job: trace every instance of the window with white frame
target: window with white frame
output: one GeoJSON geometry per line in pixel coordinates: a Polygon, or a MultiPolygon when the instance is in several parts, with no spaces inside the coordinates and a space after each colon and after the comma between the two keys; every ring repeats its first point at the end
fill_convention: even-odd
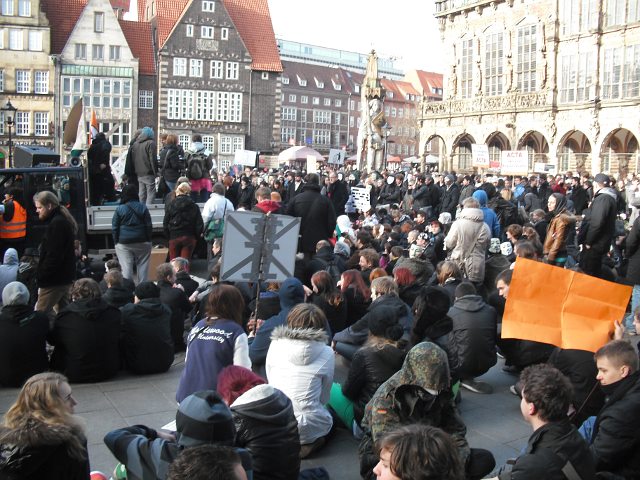
{"type": "Polygon", "coordinates": [[[210,67],[210,76],[211,78],[222,79],[223,77],[223,61],[215,60],[211,60],[210,67]]]}
{"type": "Polygon", "coordinates": [[[241,122],[242,116],[242,93],[230,93],[229,96],[230,108],[228,121],[233,122],[241,122]]]}
{"type": "Polygon", "coordinates": [[[190,77],[195,77],[199,78],[202,77],[203,73],[203,60],[201,59],[190,59],[190,63],[189,74],[190,77]]]}
{"type": "Polygon", "coordinates": [[[31,93],[31,70],[16,70],[15,75],[16,73],[16,93],[31,93]]]}
{"type": "MultiPolygon", "coordinates": [[[[388,117],[390,116],[390,108],[389,106],[385,106],[384,109],[385,116],[388,117]]],[[[358,103],[360,103],[359,101],[358,103]]]]}
{"type": "Polygon", "coordinates": [[[296,133],[296,128],[294,127],[282,127],[281,130],[281,143],[289,143],[293,138],[293,142],[295,143],[296,133]]]}
{"type": "Polygon", "coordinates": [[[261,74],[261,79],[264,80],[268,80],[269,78],[269,72],[263,71],[261,74]]]}
{"type": "Polygon", "coordinates": [[[625,20],[626,0],[607,0],[606,5],[605,22],[605,26],[609,27],[610,26],[621,25],[625,24],[625,20]]]}
{"type": "Polygon", "coordinates": [[[14,0],[2,0],[2,15],[6,16],[10,16],[14,15],[14,0]]]}
{"type": "Polygon", "coordinates": [[[229,36],[229,29],[225,27],[223,28],[221,28],[220,35],[220,39],[223,40],[228,40],[229,36]]]}
{"type": "MultiPolygon", "coordinates": [[[[119,127],[114,130],[110,138],[110,141],[113,146],[128,146],[130,139],[130,126],[129,122],[120,122],[119,127]]],[[[112,125],[108,123],[104,123],[101,131],[107,131],[111,130],[112,125]]]]}
{"type": "Polygon", "coordinates": [[[341,115],[340,113],[336,113],[333,115],[334,121],[334,125],[340,125],[341,119],[341,115]]]}
{"type": "Polygon", "coordinates": [[[324,82],[315,77],[314,78],[317,88],[324,88],[324,82]]]}
{"type": "Polygon", "coordinates": [[[354,116],[349,116],[349,127],[352,128],[353,128],[355,124],[355,120],[354,116]]]}
{"type": "Polygon", "coordinates": [[[182,134],[178,136],[179,140],[179,144],[185,148],[187,148],[190,146],[191,142],[191,137],[190,135],[182,134]]]}
{"type": "Polygon", "coordinates": [[[308,104],[308,96],[304,95],[301,95],[300,100],[302,104],[308,104]]]}
{"type": "Polygon", "coordinates": [[[30,134],[30,112],[22,112],[18,111],[15,115],[15,129],[16,135],[21,136],[26,136],[30,134]]]}
{"type": "Polygon", "coordinates": [[[391,99],[395,96],[394,95],[393,92],[390,91],[386,93],[386,96],[391,99]]]}
{"type": "Polygon", "coordinates": [[[199,91],[180,89],[167,89],[167,96],[168,101],[167,114],[167,119],[198,120],[211,121],[242,122],[242,93],[236,93],[213,91],[199,91]]]}
{"type": "Polygon", "coordinates": [[[398,108],[398,116],[399,118],[403,118],[404,116],[404,109],[402,108],[398,108]]]}
{"type": "Polygon", "coordinates": [[[5,48],[5,43],[4,39],[5,35],[5,30],[4,28],[0,28],[0,50],[6,49],[5,48]]]}
{"type": "Polygon", "coordinates": [[[193,37],[194,33],[194,25],[192,24],[187,24],[185,30],[185,36],[188,37],[193,37]]]}
{"type": "Polygon", "coordinates": [[[80,77],[62,76],[61,80],[62,86],[62,103],[64,107],[70,107],[83,97],[86,99],[86,105],[97,108],[130,108],[131,102],[132,80],[119,78],[100,78],[80,77]]]}
{"type": "Polygon", "coordinates": [[[113,61],[117,61],[120,60],[121,56],[121,47],[117,45],[110,45],[109,50],[109,60],[113,61]]]}
{"type": "MultiPolygon", "coordinates": [[[[31,0],[18,0],[18,16],[25,17],[30,17],[31,15],[31,0]]],[[[13,11],[13,4],[11,7],[12,13],[13,11]]]]}
{"type": "Polygon", "coordinates": [[[95,44],[93,45],[92,46],[92,59],[95,60],[104,60],[104,46],[95,44]]]}
{"type": "Polygon", "coordinates": [[[397,112],[396,107],[391,107],[391,117],[395,117],[397,116],[397,112]]]}
{"type": "Polygon", "coordinates": [[[602,97],[606,99],[612,99],[632,97],[636,97],[639,95],[638,86],[640,79],[640,72],[638,68],[640,60],[640,45],[632,45],[625,47],[609,48],[605,49],[603,66],[602,97]]]}
{"type": "Polygon", "coordinates": [[[237,80],[239,77],[239,63],[237,62],[226,62],[226,79],[233,80],[237,80]]]}
{"type": "Polygon", "coordinates": [[[342,102],[341,99],[337,99],[334,101],[334,105],[336,108],[340,108],[342,106],[342,102]]]}
{"type": "Polygon", "coordinates": [[[330,143],[330,130],[326,130],[314,129],[313,132],[313,142],[314,144],[323,145],[329,145],[330,143]]]}
{"type": "Polygon", "coordinates": [[[561,31],[563,35],[571,35],[591,30],[597,28],[599,13],[599,4],[598,0],[561,0],[559,5],[560,13],[559,17],[561,20],[561,31]]]}
{"type": "Polygon", "coordinates": [[[19,29],[9,29],[9,50],[24,50],[24,37],[23,30],[19,29]]]}
{"type": "Polygon", "coordinates": [[[202,3],[202,11],[205,12],[214,12],[215,10],[215,2],[210,0],[203,0],[202,3]]]}
{"type": "Polygon", "coordinates": [[[215,121],[216,117],[216,91],[196,91],[196,106],[195,115],[197,120],[211,121],[215,121]]]}
{"type": "Polygon", "coordinates": [[[49,132],[49,112],[34,112],[34,130],[35,136],[48,136],[49,132]]]}
{"type": "Polygon", "coordinates": [[[622,98],[635,97],[639,96],[640,76],[640,44],[625,47],[624,63],[622,83],[622,98]]]}
{"type": "Polygon", "coordinates": [[[30,30],[28,34],[28,38],[29,48],[30,51],[43,51],[43,32],[39,30],[30,30]]]}
{"type": "Polygon", "coordinates": [[[490,96],[501,95],[503,90],[503,32],[490,33],[485,36],[485,94],[490,96]]]}
{"type": "Polygon", "coordinates": [[[235,136],[223,135],[220,139],[220,154],[233,154],[237,150],[244,150],[244,136],[235,136]]]}
{"type": "Polygon", "coordinates": [[[229,136],[222,136],[220,137],[219,152],[221,154],[231,154],[232,152],[232,138],[229,136]]]}
{"type": "Polygon", "coordinates": [[[0,92],[4,92],[4,69],[0,69],[0,92]]]}
{"type": "Polygon", "coordinates": [[[194,95],[195,91],[182,89],[167,89],[167,119],[178,119],[188,120],[193,119],[194,105],[194,95]]]}
{"type": "Polygon", "coordinates": [[[236,136],[232,137],[232,147],[234,153],[237,150],[244,150],[244,137],[242,136],[236,136]]]}
{"type": "Polygon", "coordinates": [[[354,100],[350,100],[349,103],[349,109],[351,110],[355,110],[355,102],[354,100]]]}
{"type": "Polygon", "coordinates": [[[304,123],[307,122],[307,114],[308,110],[304,109],[302,109],[299,111],[300,115],[300,121],[304,123]]]}
{"type": "Polygon", "coordinates": [[[314,123],[325,124],[330,124],[331,122],[331,111],[327,110],[314,110],[313,113],[313,121],[314,123]]]}
{"type": "Polygon", "coordinates": [[[307,85],[307,80],[302,78],[298,75],[297,78],[299,85],[299,86],[306,87],[307,85]]]}
{"type": "Polygon", "coordinates": [[[104,12],[94,12],[94,32],[100,33],[104,32],[104,12]]]}
{"type": "Polygon", "coordinates": [[[80,60],[86,60],[87,56],[87,45],[83,43],[76,43],[75,46],[75,59],[80,60]]]}
{"type": "Polygon", "coordinates": [[[211,135],[206,135],[202,136],[202,142],[206,149],[210,151],[211,152],[215,152],[214,147],[215,143],[214,141],[215,137],[211,135]]]}
{"type": "Polygon", "coordinates": [[[139,105],[138,105],[140,109],[153,109],[154,99],[154,92],[151,90],[139,90],[139,105]]]}
{"type": "Polygon", "coordinates": [[[318,97],[313,97],[312,100],[312,104],[315,105],[320,105],[320,98],[318,97]]]}
{"type": "Polygon", "coordinates": [[[201,26],[201,38],[209,39],[213,39],[214,37],[214,27],[210,26],[201,26]]]}
{"type": "Polygon", "coordinates": [[[37,94],[49,94],[49,71],[35,71],[34,80],[34,92],[37,94]]]}
{"type": "Polygon", "coordinates": [[[187,59],[182,57],[175,57],[173,60],[173,75],[176,76],[186,76],[187,74],[187,59]]]}
{"type": "Polygon", "coordinates": [[[559,69],[560,73],[559,98],[560,103],[582,102],[588,100],[589,96],[589,92],[593,82],[593,72],[596,68],[593,64],[593,54],[589,52],[576,55],[566,55],[560,58],[560,65],[559,69]]]}
{"type": "Polygon", "coordinates": [[[473,39],[467,39],[462,41],[462,51],[460,65],[460,93],[462,98],[469,98],[472,96],[473,72],[473,39]]]}
{"type": "Polygon", "coordinates": [[[324,106],[331,106],[331,99],[329,98],[324,98],[324,106]]]}
{"type": "Polygon", "coordinates": [[[517,87],[520,92],[526,93],[531,92],[536,90],[536,70],[537,36],[537,25],[527,25],[519,28],[517,32],[517,66],[516,70],[517,78],[517,87]]]}
{"type": "Polygon", "coordinates": [[[281,79],[283,85],[288,85],[289,83],[289,78],[283,76],[281,79]]]}
{"type": "Polygon", "coordinates": [[[297,111],[296,107],[283,107],[282,110],[282,119],[284,120],[295,121],[297,117],[297,111]]]}
{"type": "Polygon", "coordinates": [[[289,94],[289,102],[296,102],[296,95],[294,94],[289,94]]]}

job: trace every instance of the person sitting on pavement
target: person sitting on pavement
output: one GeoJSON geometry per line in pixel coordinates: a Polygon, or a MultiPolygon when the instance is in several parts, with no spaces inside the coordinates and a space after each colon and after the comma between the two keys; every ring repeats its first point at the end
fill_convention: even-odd
{"type": "Polygon", "coordinates": [[[171,310],[167,306],[160,303],[160,289],[152,282],[142,282],[136,287],[135,296],[135,303],[129,303],[121,308],[122,320],[122,334],[120,344],[124,367],[131,372],[137,374],[149,374],[166,372],[174,361],[174,348],[171,336],[171,310]]]}
{"type": "Polygon", "coordinates": [[[463,282],[456,289],[456,299],[448,312],[453,324],[449,342],[449,349],[453,356],[457,357],[457,374],[461,381],[461,386],[476,393],[492,393],[493,389],[490,384],[475,380],[475,377],[483,375],[496,363],[496,341],[497,315],[495,309],[483,301],[482,297],[478,295],[474,286],[469,282],[463,282]]]}
{"type": "MultiPolygon", "coordinates": [[[[321,240],[316,245],[316,253],[307,264],[307,268],[305,270],[305,275],[304,284],[310,287],[311,276],[317,272],[325,270],[340,275],[346,270],[346,263],[345,258],[333,252],[334,248],[328,240],[321,240]]],[[[337,242],[336,244],[346,245],[341,242],[337,242]]]]}
{"type": "Polygon", "coordinates": [[[606,396],[605,404],[597,416],[588,418],[580,428],[580,432],[590,445],[590,450],[596,462],[596,471],[604,478],[640,478],[640,438],[638,434],[640,430],[640,377],[638,353],[630,343],[624,340],[613,340],[594,353],[598,370],[597,380],[606,396]]]}
{"type": "MultiPolygon", "coordinates": [[[[120,264],[116,257],[105,262],[105,273],[107,273],[111,270],[117,270],[122,274],[122,269],[120,264]]],[[[122,286],[124,287],[133,294],[135,288],[135,284],[133,280],[125,278],[123,277],[122,286]]],[[[108,287],[105,280],[103,275],[103,277],[99,284],[100,289],[103,294],[105,293],[108,287]]]]}
{"type": "Polygon", "coordinates": [[[48,370],[48,358],[46,348],[46,341],[49,330],[49,320],[46,314],[35,311],[29,304],[29,292],[26,286],[19,282],[10,282],[2,291],[3,306],[0,312],[0,386],[17,388],[23,385],[24,381],[33,375],[48,370]]]}
{"type": "Polygon", "coordinates": [[[394,374],[401,368],[406,352],[399,346],[404,330],[398,322],[397,311],[393,308],[382,305],[376,308],[369,316],[369,336],[366,344],[355,353],[351,362],[346,380],[342,385],[334,384],[329,404],[348,428],[357,431],[360,427],[365,407],[379,386],[394,374]]]}
{"type": "Polygon", "coordinates": [[[174,269],[176,277],[175,283],[182,286],[187,297],[190,297],[200,284],[189,275],[190,268],[190,263],[188,259],[181,257],[175,257],[170,263],[174,269]]]}
{"type": "Polygon", "coordinates": [[[102,297],[105,302],[112,306],[119,308],[134,301],[134,294],[127,288],[123,284],[124,279],[121,272],[116,269],[112,269],[105,274],[103,278],[107,286],[107,290],[103,293],[102,297]]]}
{"type": "MultiPolygon", "coordinates": [[[[175,420],[176,431],[156,430],[143,425],[136,425],[113,430],[105,435],[104,443],[118,461],[125,466],[127,480],[151,480],[167,478],[169,467],[183,450],[203,445],[233,446],[236,431],[230,410],[216,392],[211,390],[203,390],[187,396],[179,405],[175,420]]],[[[236,449],[242,460],[243,469],[250,474],[252,470],[251,458],[246,450],[236,449]]]]}
{"type": "Polygon", "coordinates": [[[208,297],[207,316],[196,324],[189,333],[185,358],[185,366],[181,375],[176,394],[176,400],[180,402],[191,393],[216,387],[219,372],[228,365],[238,365],[251,368],[251,363],[248,350],[247,336],[242,326],[242,313],[244,309],[244,301],[240,292],[236,287],[222,284],[214,288],[208,297]]]}
{"type": "Polygon", "coordinates": [[[571,384],[561,372],[549,365],[541,364],[528,367],[522,372],[521,379],[523,387],[520,410],[525,421],[531,425],[533,432],[523,453],[517,457],[512,465],[505,465],[494,480],[529,479],[565,480],[569,479],[594,480],[596,476],[595,471],[595,463],[587,444],[569,420],[567,415],[572,397],[571,384]]]}
{"type": "Polygon", "coordinates": [[[86,278],[75,281],[71,290],[72,302],[60,311],[54,321],[54,326],[48,341],[55,347],[50,361],[51,369],[61,372],[73,383],[103,381],[113,377],[117,374],[120,364],[119,343],[121,328],[121,315],[120,310],[107,304],[102,298],[98,284],[93,279],[86,278]]]}
{"type": "Polygon", "coordinates": [[[327,318],[329,329],[331,336],[335,332],[343,330],[347,325],[347,315],[348,313],[346,300],[328,272],[324,271],[318,271],[311,277],[312,293],[310,297],[307,301],[316,305],[321,309],[327,318]]]}
{"type": "Polygon", "coordinates": [[[387,434],[378,441],[377,446],[379,453],[379,462],[372,471],[380,479],[394,480],[411,479],[436,479],[459,480],[465,479],[464,467],[451,436],[439,428],[420,424],[401,427],[387,434]]]}
{"type": "Polygon", "coordinates": [[[359,270],[351,269],[342,273],[339,284],[340,289],[347,302],[347,320],[349,327],[360,320],[366,313],[371,303],[371,293],[361,276],[359,270]]]}
{"type": "Polygon", "coordinates": [[[217,479],[234,480],[247,480],[247,475],[243,468],[241,459],[237,452],[232,447],[213,445],[203,445],[182,450],[171,464],[168,469],[166,480],[208,480],[213,478],[217,479]]]}
{"type": "Polygon", "coordinates": [[[4,259],[2,265],[0,265],[0,294],[7,284],[16,281],[19,265],[19,260],[17,251],[13,248],[8,248],[4,254],[4,259]]]}
{"type": "Polygon", "coordinates": [[[359,320],[351,326],[335,334],[333,339],[336,351],[351,361],[355,352],[364,344],[368,337],[369,333],[368,318],[376,308],[383,305],[390,307],[396,311],[396,316],[400,325],[402,326],[404,333],[408,336],[413,320],[413,316],[410,309],[398,296],[398,286],[391,277],[379,277],[372,282],[371,293],[372,302],[367,313],[359,320]]]}
{"type": "Polygon", "coordinates": [[[327,321],[323,311],[313,304],[298,304],[290,310],[287,317],[287,324],[275,328],[267,356],[265,368],[269,384],[280,390],[291,399],[298,424],[301,445],[300,458],[305,458],[323,446],[333,426],[333,417],[325,406],[329,400],[334,375],[335,357],[333,350],[327,345],[328,337],[326,333],[327,321]]]}
{"type": "Polygon", "coordinates": [[[300,443],[297,423],[291,400],[281,391],[266,383],[264,379],[246,368],[234,365],[226,367],[219,373],[217,391],[231,410],[236,428],[235,446],[246,449],[252,455],[254,480],[282,480],[297,479],[300,471],[300,443]]]}
{"type": "Polygon", "coordinates": [[[470,449],[466,437],[466,427],[454,405],[450,384],[450,374],[445,352],[432,342],[422,342],[412,348],[408,353],[400,370],[380,386],[366,407],[362,425],[364,432],[359,448],[360,460],[360,474],[364,480],[373,480],[372,470],[378,462],[378,457],[375,453],[374,446],[384,435],[400,427],[415,424],[425,424],[440,428],[451,436],[465,468],[466,478],[481,479],[495,467],[495,460],[489,451],[478,449],[470,449]]]}
{"type": "Polygon", "coordinates": [[[168,306],[171,310],[171,333],[174,345],[175,352],[181,352],[185,350],[184,336],[185,328],[185,322],[188,313],[192,311],[192,307],[182,285],[176,283],[176,274],[173,267],[170,263],[163,263],[157,267],[156,272],[157,285],[160,289],[160,299],[161,303],[168,306]]]}
{"type": "Polygon", "coordinates": [[[279,294],[281,310],[278,314],[263,321],[256,318],[254,326],[249,321],[250,339],[249,354],[254,370],[261,374],[265,364],[271,341],[271,336],[275,328],[286,324],[289,311],[296,305],[304,302],[305,294],[302,283],[297,278],[288,278],[280,285],[279,294]]]}

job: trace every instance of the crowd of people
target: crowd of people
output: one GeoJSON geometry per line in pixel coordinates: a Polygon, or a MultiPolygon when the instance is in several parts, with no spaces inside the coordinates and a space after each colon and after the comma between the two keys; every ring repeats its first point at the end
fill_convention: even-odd
{"type": "Polygon", "coordinates": [[[629,339],[640,326],[640,193],[636,178],[615,182],[607,174],[512,177],[379,172],[369,174],[329,169],[306,175],[298,171],[259,172],[248,167],[241,175],[215,174],[216,165],[197,140],[187,149],[201,165],[189,169],[189,158],[172,134],[165,138],[158,167],[138,160],[151,158],[153,132],[143,131],[133,142],[129,174],[139,179],[124,186],[112,221],[116,254],[94,278],[76,278],[76,223],[53,193],[37,193],[34,204],[46,228],[35,271],[35,287],[20,282],[18,254],[9,247],[0,276],[3,285],[0,318],[0,385],[23,388],[0,428],[0,472],[4,478],[89,478],[85,427],[73,413],[72,384],[108,380],[124,369],[136,375],[168,371],[177,352],[185,351],[184,365],[176,390],[177,408],[175,430],[158,430],[142,425],[123,427],[107,434],[104,441],[119,463],[118,478],[146,479],[212,478],[259,479],[328,478],[324,469],[301,470],[301,459],[311,457],[329,443],[336,428],[346,428],[358,442],[360,472],[363,479],[481,479],[492,473],[499,479],[613,479],[640,478],[640,389],[638,354],[629,339]],[[628,317],[615,325],[614,338],[595,352],[562,349],[540,342],[501,338],[501,324],[515,264],[520,257],[634,286],[628,317]],[[302,219],[293,275],[282,282],[249,283],[221,281],[222,238],[226,216],[236,210],[296,216],[302,219]],[[504,371],[515,376],[511,392],[520,397],[521,413],[534,431],[520,456],[497,470],[492,452],[467,441],[465,424],[457,409],[464,390],[491,396],[495,387],[479,378],[496,365],[499,355],[505,359],[504,371]],[[166,184],[164,230],[169,250],[168,261],[149,273],[152,227],[147,203],[156,196],[154,175],[161,174],[166,184]],[[190,260],[201,243],[207,244],[209,277],[200,284],[189,275],[190,260]],[[370,202],[364,207],[352,197],[352,187],[366,188],[370,202]],[[349,368],[341,384],[335,380],[337,358],[349,368]]]}

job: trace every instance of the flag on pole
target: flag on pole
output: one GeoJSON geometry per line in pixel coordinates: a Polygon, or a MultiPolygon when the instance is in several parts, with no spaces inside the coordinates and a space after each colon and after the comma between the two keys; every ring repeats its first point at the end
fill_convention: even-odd
{"type": "MultiPolygon", "coordinates": [[[[80,104],[79,117],[77,121],[76,139],[71,150],[71,157],[79,157],[86,148],[86,123],[82,101],[82,97],[76,105],[80,104]]],[[[68,124],[71,120],[71,113],[69,117],[68,124]]]]}
{"type": "Polygon", "coordinates": [[[90,129],[90,142],[91,144],[96,137],[99,131],[98,128],[98,124],[96,115],[94,110],[93,109],[91,114],[90,129]]]}

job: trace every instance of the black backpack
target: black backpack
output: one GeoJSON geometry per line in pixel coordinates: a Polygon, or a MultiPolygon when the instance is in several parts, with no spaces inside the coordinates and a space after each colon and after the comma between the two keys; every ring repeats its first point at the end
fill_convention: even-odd
{"type": "Polygon", "coordinates": [[[335,258],[329,262],[323,261],[324,265],[325,263],[323,270],[329,273],[335,285],[340,281],[342,273],[336,262],[335,258]]]}
{"type": "Polygon", "coordinates": [[[190,155],[187,159],[187,177],[191,180],[198,180],[203,178],[207,175],[207,171],[206,164],[207,156],[202,153],[195,153],[190,155]]]}

